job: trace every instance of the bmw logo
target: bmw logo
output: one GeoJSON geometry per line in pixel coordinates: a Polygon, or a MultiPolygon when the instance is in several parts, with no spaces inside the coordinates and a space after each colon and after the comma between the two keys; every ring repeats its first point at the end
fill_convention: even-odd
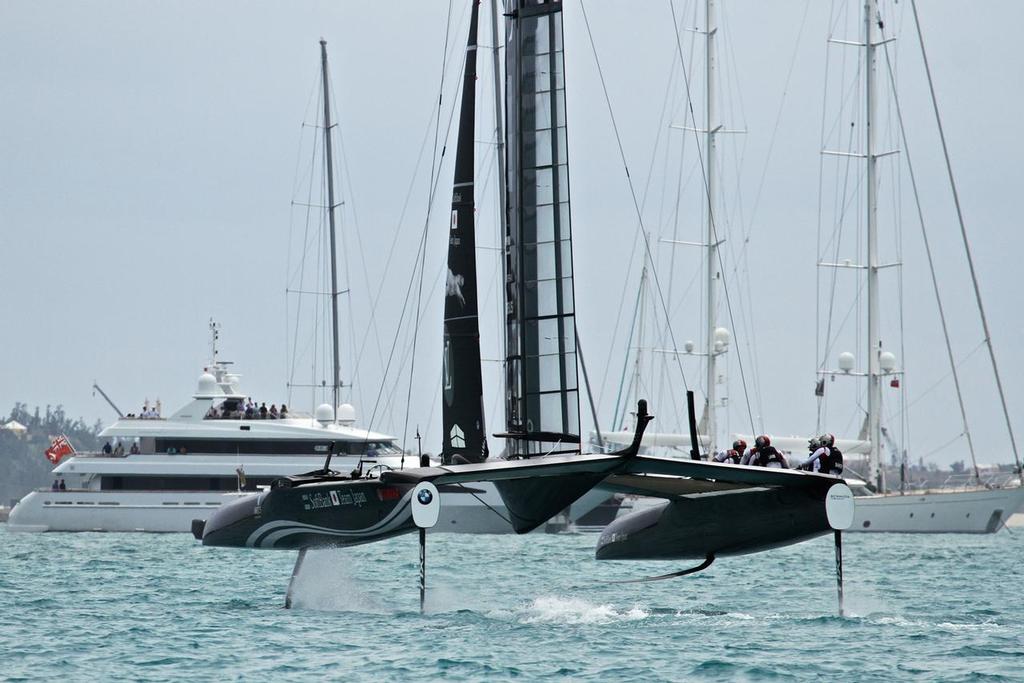
{"type": "Polygon", "coordinates": [[[433,498],[433,494],[429,490],[425,489],[421,489],[417,496],[419,502],[424,505],[428,505],[432,502],[433,498]]]}

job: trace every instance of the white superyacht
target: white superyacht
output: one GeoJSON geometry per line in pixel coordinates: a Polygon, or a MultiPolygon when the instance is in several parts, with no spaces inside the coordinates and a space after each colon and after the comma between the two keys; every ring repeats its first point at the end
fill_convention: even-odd
{"type": "MultiPolygon", "coordinates": [[[[315,416],[292,414],[282,419],[244,418],[245,395],[238,386],[238,376],[229,372],[226,363],[213,362],[200,377],[192,400],[168,418],[121,417],[99,435],[115,445],[111,453],[77,453],[59,463],[52,473],[55,481],[62,480],[65,488],[33,490],[12,509],[7,527],[13,531],[109,531],[188,532],[193,520],[203,520],[221,505],[281,477],[321,469],[333,442],[332,469],[345,472],[358,468],[395,468],[418,465],[413,457],[405,464],[394,437],[354,427],[355,412],[349,404],[339,407],[337,420],[329,404],[318,406],[315,416]]],[[[446,489],[437,530],[470,533],[502,533],[511,531],[501,499],[491,484],[446,489]]]]}

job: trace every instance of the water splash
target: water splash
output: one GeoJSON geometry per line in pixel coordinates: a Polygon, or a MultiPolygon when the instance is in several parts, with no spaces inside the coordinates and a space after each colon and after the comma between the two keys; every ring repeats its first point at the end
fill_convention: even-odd
{"type": "Polygon", "coordinates": [[[382,614],[386,612],[369,582],[371,577],[353,570],[350,556],[343,548],[308,551],[300,571],[293,584],[292,609],[328,611],[349,611],[382,614]]]}
{"type": "Polygon", "coordinates": [[[621,611],[610,604],[593,603],[579,597],[542,596],[531,601],[518,617],[520,621],[527,624],[544,623],[575,624],[604,624],[620,621],[624,622],[641,620],[650,617],[651,612],[637,605],[621,611]]]}

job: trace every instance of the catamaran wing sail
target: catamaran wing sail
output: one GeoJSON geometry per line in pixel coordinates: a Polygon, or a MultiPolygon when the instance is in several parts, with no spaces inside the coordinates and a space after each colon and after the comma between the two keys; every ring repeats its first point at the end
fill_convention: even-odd
{"type": "Polygon", "coordinates": [[[481,462],[487,458],[487,444],[483,409],[475,247],[474,192],[475,102],[477,52],[478,2],[473,2],[466,55],[452,197],[445,296],[442,393],[443,397],[442,413],[443,433],[442,457],[445,462],[481,462]]]}
{"type": "Polygon", "coordinates": [[[506,425],[511,436],[508,443],[510,457],[529,457],[553,452],[579,451],[579,415],[565,105],[564,63],[562,45],[562,5],[560,1],[514,0],[508,4],[506,45],[507,197],[506,236],[506,425]]]}

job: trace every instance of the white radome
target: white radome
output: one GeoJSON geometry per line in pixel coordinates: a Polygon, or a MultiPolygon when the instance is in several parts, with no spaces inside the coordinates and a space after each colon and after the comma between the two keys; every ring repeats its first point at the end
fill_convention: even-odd
{"type": "Polygon", "coordinates": [[[893,353],[886,351],[879,354],[879,364],[882,371],[888,373],[893,371],[896,366],[896,358],[893,353]]]}
{"type": "Polygon", "coordinates": [[[356,411],[353,405],[348,403],[344,403],[340,405],[339,404],[337,414],[339,423],[345,425],[351,425],[355,423],[356,419],[356,411]]]}
{"type": "Polygon", "coordinates": [[[202,373],[198,379],[197,385],[196,396],[214,396],[220,394],[221,392],[216,379],[215,376],[209,373],[202,373]]]}
{"type": "Polygon", "coordinates": [[[723,348],[729,345],[731,341],[731,334],[727,328],[721,327],[717,327],[714,331],[714,337],[716,348],[719,343],[722,343],[723,348]]]}
{"type": "Polygon", "coordinates": [[[838,357],[838,362],[840,370],[844,372],[849,372],[853,370],[855,363],[855,356],[850,352],[841,352],[838,357]]]}
{"type": "Polygon", "coordinates": [[[331,405],[326,403],[324,403],[317,406],[314,413],[315,419],[322,424],[333,422],[334,418],[334,411],[331,405]]]}

